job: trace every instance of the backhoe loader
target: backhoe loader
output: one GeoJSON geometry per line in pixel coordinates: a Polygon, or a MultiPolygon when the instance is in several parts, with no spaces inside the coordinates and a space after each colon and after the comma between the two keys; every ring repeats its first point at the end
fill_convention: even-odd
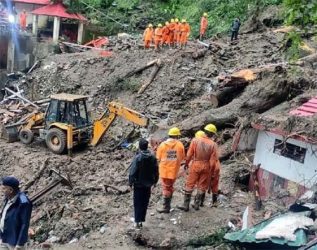
{"type": "Polygon", "coordinates": [[[49,104],[45,112],[38,111],[30,114],[27,120],[22,124],[14,124],[6,127],[7,138],[9,142],[15,141],[18,139],[25,144],[30,144],[34,139],[37,136],[44,140],[47,146],[53,153],[60,154],[68,150],[68,154],[72,154],[73,147],[80,144],[89,144],[96,147],[117,116],[121,116],[123,118],[140,126],[146,127],[148,124],[148,119],[143,115],[116,102],[110,102],[107,109],[98,120],[91,121],[86,103],[88,96],[62,93],[50,96],[49,104]]]}

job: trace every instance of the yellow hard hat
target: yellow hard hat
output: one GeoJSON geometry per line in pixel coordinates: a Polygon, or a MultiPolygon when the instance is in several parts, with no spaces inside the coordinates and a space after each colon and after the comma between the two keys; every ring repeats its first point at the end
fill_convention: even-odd
{"type": "Polygon", "coordinates": [[[158,27],[162,27],[162,24],[158,24],[158,27]]]}
{"type": "Polygon", "coordinates": [[[195,138],[200,138],[205,136],[205,132],[201,130],[197,131],[195,134],[195,138]]]}
{"type": "Polygon", "coordinates": [[[177,18],[175,18],[175,22],[179,22],[179,19],[177,18]]]}
{"type": "Polygon", "coordinates": [[[209,124],[205,126],[204,129],[206,131],[213,133],[217,133],[217,129],[215,125],[213,124],[209,124]]]}
{"type": "Polygon", "coordinates": [[[153,27],[153,25],[151,24],[149,24],[148,27],[153,27]]]}
{"type": "Polygon", "coordinates": [[[203,12],[203,16],[206,17],[209,15],[205,12],[204,14],[203,12]]]}
{"type": "Polygon", "coordinates": [[[186,19],[182,19],[182,21],[180,22],[185,23],[186,21],[186,19]]]}
{"type": "Polygon", "coordinates": [[[171,128],[168,132],[168,135],[171,136],[180,136],[181,134],[179,128],[175,127],[171,128]]]}
{"type": "Polygon", "coordinates": [[[173,19],[171,19],[171,22],[174,23],[176,21],[173,19]]]}
{"type": "Polygon", "coordinates": [[[166,20],[165,25],[169,25],[169,22],[167,21],[166,20]]]}

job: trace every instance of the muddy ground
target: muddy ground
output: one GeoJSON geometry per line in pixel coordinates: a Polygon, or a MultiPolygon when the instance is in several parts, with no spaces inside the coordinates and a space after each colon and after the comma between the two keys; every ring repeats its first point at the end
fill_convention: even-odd
{"type": "MultiPolygon", "coordinates": [[[[254,196],[242,185],[243,174],[249,171],[250,165],[245,156],[252,162],[252,153],[235,154],[229,153],[222,162],[221,189],[223,193],[220,206],[216,208],[209,208],[210,196],[205,207],[199,211],[181,212],[174,207],[182,202],[182,188],[186,174],[182,173],[176,183],[176,190],[173,199],[173,211],[167,215],[159,215],[155,210],[161,199],[160,184],[154,189],[144,229],[139,233],[131,229],[133,216],[132,197],[127,181],[129,164],[133,158],[134,152],[128,149],[111,149],[134,128],[131,124],[118,119],[106,135],[102,143],[94,148],[76,149],[73,157],[55,155],[48,151],[43,142],[37,141],[28,146],[17,143],[8,144],[0,139],[0,166],[1,176],[15,175],[25,183],[33,178],[47,160],[46,169],[41,177],[29,190],[30,196],[50,182],[49,169],[54,168],[69,174],[74,186],[73,190],[61,187],[43,199],[34,209],[31,227],[35,233],[31,241],[34,246],[44,242],[52,242],[57,249],[136,249],[142,246],[148,248],[185,248],[189,240],[209,235],[222,228],[226,227],[229,220],[238,220],[247,206],[254,207],[254,196]],[[123,194],[110,188],[106,190],[105,185],[111,185],[119,188],[123,194]]],[[[163,131],[171,125],[187,119],[186,127],[188,127],[188,118],[197,117],[202,113],[214,108],[209,98],[210,93],[218,82],[216,78],[222,72],[230,73],[243,68],[252,68],[267,64],[285,62],[282,46],[286,34],[272,32],[268,29],[262,32],[241,35],[238,43],[230,45],[225,37],[216,41],[221,45],[208,50],[202,58],[194,59],[192,54],[204,48],[193,41],[185,50],[168,49],[158,52],[140,49],[135,45],[113,48],[113,57],[101,57],[98,53],[90,52],[54,55],[48,57],[41,62],[40,66],[23,80],[23,86],[28,97],[34,100],[44,98],[53,93],[64,92],[90,95],[89,104],[94,113],[102,112],[110,100],[118,100],[128,106],[145,114],[163,131]],[[162,59],[163,65],[152,84],[141,94],[137,94],[138,89],[151,73],[151,68],[130,77],[125,77],[130,71],[158,58],[162,59]]],[[[252,84],[262,83],[257,91],[285,76],[285,85],[307,82],[314,83],[314,69],[297,68],[304,74],[293,74],[293,69],[287,68],[285,75],[273,72],[264,75],[252,84]]],[[[222,148],[223,154],[227,153],[236,124],[224,124],[219,144],[227,146],[222,148]]],[[[266,211],[275,212],[284,208],[273,197],[264,209],[254,213],[254,221],[261,221],[266,211]]],[[[293,88],[294,92],[273,104],[280,104],[303,92],[293,88]]],[[[205,123],[198,123],[194,120],[191,128],[202,127],[205,123]]],[[[193,131],[189,128],[185,135],[189,141],[193,131]]],[[[141,131],[144,136],[151,136],[152,131],[141,131]]],[[[221,112],[225,115],[227,111],[224,105],[221,112]]],[[[223,245],[219,249],[227,249],[231,246],[223,245]]],[[[314,88],[313,84],[306,89],[314,88]]],[[[242,95],[238,94],[234,98],[238,98],[242,95]]]]}

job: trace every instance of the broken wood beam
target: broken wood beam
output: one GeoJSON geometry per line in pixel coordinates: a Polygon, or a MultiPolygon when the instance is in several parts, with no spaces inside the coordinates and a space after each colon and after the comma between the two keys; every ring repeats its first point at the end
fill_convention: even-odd
{"type": "Polygon", "coordinates": [[[155,66],[149,78],[141,87],[138,92],[138,94],[142,94],[145,90],[152,82],[156,76],[162,64],[161,60],[159,58],[158,61],[157,61],[155,66]]]}
{"type": "Polygon", "coordinates": [[[124,194],[129,192],[129,190],[127,189],[123,190],[118,187],[108,184],[104,184],[104,189],[105,187],[106,192],[108,192],[108,188],[110,188],[118,192],[118,194],[124,194]]]}
{"type": "Polygon", "coordinates": [[[148,68],[156,64],[159,64],[157,63],[161,60],[160,59],[156,59],[152,61],[151,61],[145,65],[142,66],[136,69],[134,69],[126,74],[124,78],[127,77],[129,77],[135,74],[139,73],[148,68]]]}
{"type": "Polygon", "coordinates": [[[20,93],[12,91],[12,90],[6,87],[5,86],[5,90],[9,92],[14,96],[15,96],[24,101],[37,108],[39,108],[39,106],[32,102],[22,96],[21,95],[20,93]]]}
{"type": "Polygon", "coordinates": [[[77,44],[73,43],[65,42],[60,42],[63,44],[69,47],[70,47],[82,50],[86,49],[90,49],[100,51],[106,51],[106,49],[105,49],[94,47],[82,45],[77,44]]]}

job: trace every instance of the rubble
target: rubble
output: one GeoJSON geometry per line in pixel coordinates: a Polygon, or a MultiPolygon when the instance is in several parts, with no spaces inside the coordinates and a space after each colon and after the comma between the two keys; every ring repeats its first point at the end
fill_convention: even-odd
{"type": "MultiPolygon", "coordinates": [[[[76,149],[72,158],[65,155],[57,157],[49,152],[38,140],[27,147],[18,143],[8,144],[0,140],[0,170],[3,175],[11,174],[15,175],[24,181],[23,185],[28,186],[40,172],[42,177],[38,179],[28,188],[29,196],[52,181],[47,170],[52,167],[70,174],[75,189],[69,190],[63,187],[56,188],[56,192],[43,198],[34,208],[31,226],[35,233],[30,244],[37,245],[57,236],[57,243],[67,244],[71,242],[78,249],[100,249],[141,245],[147,247],[183,248],[190,239],[215,232],[228,224],[229,219],[239,220],[247,206],[255,207],[254,194],[247,192],[247,182],[253,153],[241,153],[232,149],[233,135],[243,126],[240,117],[246,118],[248,124],[255,117],[279,103],[292,104],[292,98],[303,92],[309,92],[315,85],[312,72],[299,65],[290,68],[286,67],[260,72],[238,91],[231,91],[226,100],[219,99],[217,106],[212,102],[210,96],[219,90],[220,85],[217,76],[222,75],[231,76],[235,72],[260,68],[264,65],[284,64],[283,55],[279,47],[284,35],[268,30],[261,33],[242,35],[238,44],[228,46],[225,38],[219,41],[206,41],[207,46],[192,41],[185,50],[165,49],[158,53],[151,50],[138,49],[138,40],[132,37],[109,38],[109,44],[104,47],[114,52],[112,57],[104,57],[95,51],[54,55],[44,58],[29,74],[15,82],[24,91],[22,96],[39,106],[34,100],[43,100],[55,93],[65,92],[89,95],[89,104],[92,110],[101,113],[109,101],[117,100],[147,115],[158,126],[156,142],[164,138],[167,127],[180,123],[186,145],[195,132],[208,122],[215,122],[221,132],[219,138],[222,154],[221,194],[219,207],[205,207],[196,212],[190,211],[185,215],[174,208],[182,199],[182,190],[185,174],[177,180],[172,212],[168,215],[158,215],[155,211],[161,196],[159,184],[153,191],[146,223],[142,232],[130,229],[132,212],[132,195],[127,184],[127,170],[134,153],[126,147],[121,147],[121,141],[132,128],[130,124],[118,119],[97,148],[76,149]],[[158,57],[162,64],[154,75],[155,66],[143,67],[149,62],[158,62],[158,57]],[[149,83],[143,93],[138,93],[143,83],[149,83]],[[293,70],[300,72],[300,78],[293,75],[293,70]],[[47,165],[42,167],[47,158],[47,165]]],[[[11,100],[0,107],[4,110],[0,115],[1,123],[6,124],[19,121],[22,114],[31,112],[35,109],[19,100],[11,100]]],[[[254,211],[254,223],[263,220],[265,210],[273,214],[283,209],[274,198],[263,201],[264,211],[254,211]]],[[[212,198],[208,193],[207,201],[212,198]]]]}

